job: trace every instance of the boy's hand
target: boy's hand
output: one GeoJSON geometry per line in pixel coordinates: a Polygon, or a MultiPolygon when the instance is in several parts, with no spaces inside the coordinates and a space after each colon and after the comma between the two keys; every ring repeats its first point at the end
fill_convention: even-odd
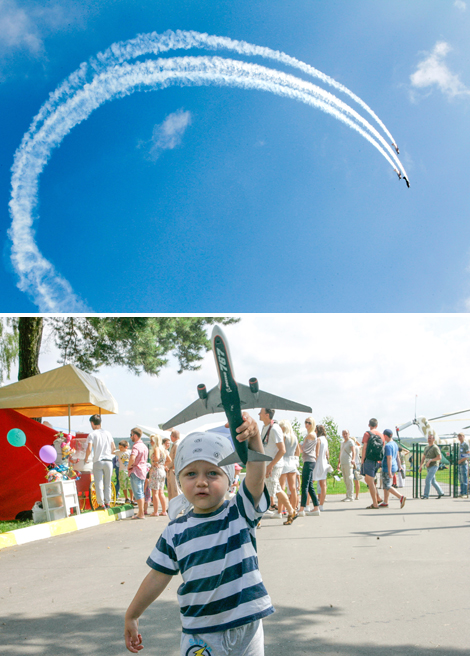
{"type": "MultiPolygon", "coordinates": [[[[259,429],[256,421],[247,413],[243,411],[242,416],[244,421],[236,430],[237,434],[237,441],[242,442],[248,440],[255,440],[260,439],[259,429]]],[[[226,428],[230,427],[227,421],[226,428]]]]}
{"type": "Polygon", "coordinates": [[[137,653],[144,648],[142,644],[142,637],[138,630],[138,620],[128,620],[126,617],[125,626],[125,643],[128,650],[133,653],[137,653]]]}

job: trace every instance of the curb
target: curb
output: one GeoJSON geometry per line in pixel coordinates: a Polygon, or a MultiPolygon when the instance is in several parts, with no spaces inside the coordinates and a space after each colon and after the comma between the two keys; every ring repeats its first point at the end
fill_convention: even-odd
{"type": "Polygon", "coordinates": [[[7,547],[16,546],[43,539],[103,524],[128,518],[134,514],[134,509],[131,508],[123,510],[113,509],[90,512],[58,520],[27,527],[0,534],[0,550],[7,547]]]}

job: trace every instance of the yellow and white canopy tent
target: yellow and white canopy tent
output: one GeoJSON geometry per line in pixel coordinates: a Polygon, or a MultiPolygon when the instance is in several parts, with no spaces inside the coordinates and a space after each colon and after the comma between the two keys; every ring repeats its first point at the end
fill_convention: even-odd
{"type": "Polygon", "coordinates": [[[118,404],[102,381],[70,364],[37,375],[0,388],[0,409],[13,409],[28,417],[50,417],[69,416],[69,433],[71,416],[99,414],[116,414],[118,410],[118,404]]]}

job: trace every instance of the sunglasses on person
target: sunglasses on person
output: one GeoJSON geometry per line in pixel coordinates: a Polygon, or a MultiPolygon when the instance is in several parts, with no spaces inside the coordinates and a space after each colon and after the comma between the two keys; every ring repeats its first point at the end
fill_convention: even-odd
{"type": "Polygon", "coordinates": [[[311,425],[312,422],[308,421],[305,421],[305,424],[311,425]]]}

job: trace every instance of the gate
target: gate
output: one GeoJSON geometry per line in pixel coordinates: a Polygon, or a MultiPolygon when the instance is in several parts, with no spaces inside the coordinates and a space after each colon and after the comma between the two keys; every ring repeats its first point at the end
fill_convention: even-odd
{"type": "MultiPolygon", "coordinates": [[[[442,455],[439,468],[436,474],[436,480],[443,492],[444,496],[457,497],[459,493],[458,472],[459,444],[448,444],[438,445],[442,455]]],[[[426,443],[413,443],[412,448],[413,495],[413,498],[420,498],[424,491],[424,481],[426,477],[427,470],[423,467],[422,473],[419,469],[424,450],[427,445],[426,443]]],[[[430,496],[435,492],[434,488],[431,488],[430,496]]]]}

